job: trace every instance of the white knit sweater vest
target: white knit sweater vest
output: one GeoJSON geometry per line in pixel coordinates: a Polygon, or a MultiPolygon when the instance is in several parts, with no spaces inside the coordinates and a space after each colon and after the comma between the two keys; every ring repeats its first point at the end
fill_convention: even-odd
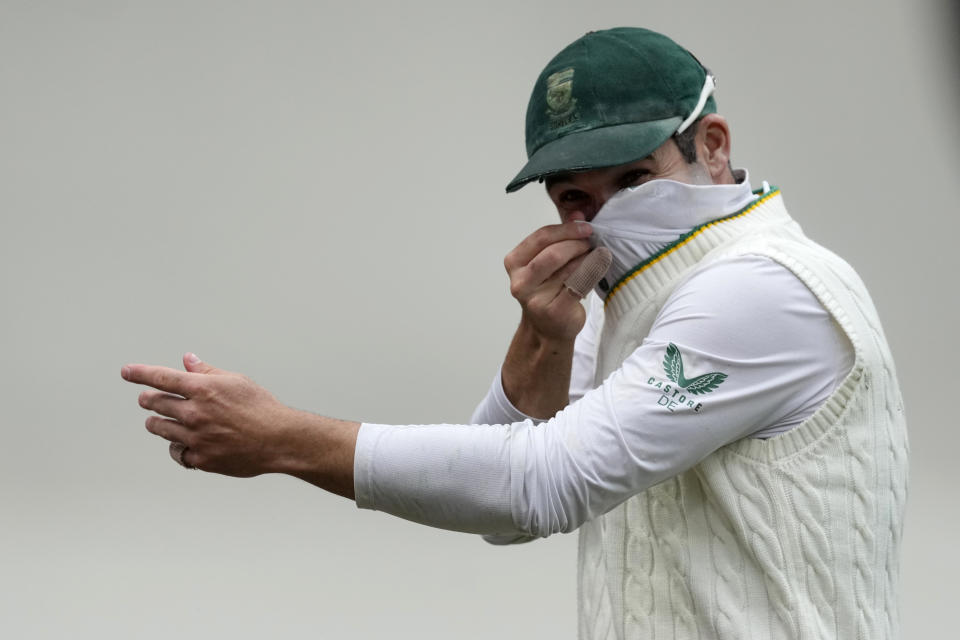
{"type": "MultiPolygon", "coordinates": [[[[891,355],[871,299],[858,276],[844,261],[805,237],[786,211],[776,189],[742,211],[696,229],[638,267],[610,291],[599,350],[597,381],[605,379],[642,341],[669,295],[696,266],[731,255],[754,254],[769,256],[794,272],[813,292],[848,335],[856,353],[851,373],[813,416],[789,432],[768,440],[744,439],[719,449],[693,468],[640,493],[581,528],[579,558],[579,634],[581,639],[806,639],[879,640],[899,637],[898,565],[907,482],[907,440],[902,401],[891,355]]],[[[762,331],[763,327],[744,327],[744,331],[762,331]]]]}

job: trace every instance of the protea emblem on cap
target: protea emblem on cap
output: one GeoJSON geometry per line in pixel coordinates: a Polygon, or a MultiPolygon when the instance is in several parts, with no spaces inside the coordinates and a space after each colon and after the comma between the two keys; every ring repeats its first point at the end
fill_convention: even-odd
{"type": "Polygon", "coordinates": [[[558,128],[566,125],[580,117],[576,111],[577,102],[572,93],[572,87],[574,72],[574,68],[568,68],[552,74],[547,79],[547,86],[546,101],[550,120],[553,127],[558,128]]]}

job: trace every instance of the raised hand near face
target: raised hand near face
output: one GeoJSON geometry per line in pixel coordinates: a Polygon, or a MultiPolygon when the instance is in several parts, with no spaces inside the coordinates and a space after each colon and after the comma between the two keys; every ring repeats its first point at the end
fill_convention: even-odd
{"type": "Polygon", "coordinates": [[[504,265],[509,275],[511,293],[520,304],[523,312],[522,322],[544,340],[572,341],[583,326],[585,319],[585,312],[579,301],[581,296],[572,292],[564,283],[579,267],[590,250],[590,245],[586,238],[592,233],[591,227],[584,221],[572,221],[567,223],[544,226],[531,234],[506,256],[504,265]]]}

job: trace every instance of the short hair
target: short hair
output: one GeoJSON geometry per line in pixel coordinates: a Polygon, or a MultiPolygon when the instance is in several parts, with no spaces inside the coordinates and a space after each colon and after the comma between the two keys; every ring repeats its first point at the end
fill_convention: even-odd
{"type": "Polygon", "coordinates": [[[693,164],[697,162],[697,152],[695,143],[695,139],[699,123],[701,118],[698,118],[685,130],[681,133],[674,134],[673,138],[684,160],[689,164],[693,164]]]}

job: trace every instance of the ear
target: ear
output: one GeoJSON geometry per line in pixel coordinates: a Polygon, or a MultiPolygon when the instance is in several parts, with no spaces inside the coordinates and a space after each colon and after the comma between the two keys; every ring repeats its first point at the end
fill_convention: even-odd
{"type": "Polygon", "coordinates": [[[732,184],[734,180],[730,167],[731,139],[729,127],[725,118],[717,114],[708,114],[699,121],[697,130],[696,139],[700,160],[705,164],[714,184],[732,184]]]}

